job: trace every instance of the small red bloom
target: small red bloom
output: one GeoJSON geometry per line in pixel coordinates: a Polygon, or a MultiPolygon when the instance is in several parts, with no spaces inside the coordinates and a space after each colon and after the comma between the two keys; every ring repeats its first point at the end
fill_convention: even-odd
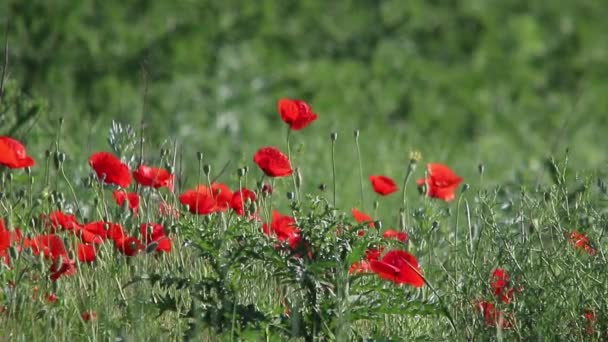
{"type": "Polygon", "coordinates": [[[139,201],[140,201],[138,193],[132,192],[127,193],[124,191],[118,190],[114,190],[112,193],[113,198],[118,206],[122,206],[126,200],[129,208],[131,209],[134,214],[137,214],[139,205],[139,201]]]}
{"type": "Polygon", "coordinates": [[[422,178],[417,180],[418,186],[427,185],[427,192],[428,196],[444,200],[445,201],[452,201],[455,197],[454,192],[462,180],[462,178],[456,175],[453,171],[443,164],[435,163],[429,163],[427,166],[428,177],[426,179],[422,178]]]}
{"type": "Polygon", "coordinates": [[[388,239],[395,239],[402,242],[405,242],[408,238],[407,234],[405,232],[401,232],[391,229],[387,229],[382,233],[382,237],[388,239]]]}
{"type": "Polygon", "coordinates": [[[317,119],[317,115],[313,113],[309,105],[303,101],[282,98],[277,102],[278,111],[283,121],[287,123],[293,131],[302,129],[317,119]]]}
{"type": "Polygon", "coordinates": [[[369,175],[369,179],[375,192],[380,195],[385,196],[395,192],[398,190],[396,185],[394,181],[390,178],[382,175],[369,175]]]}
{"type": "Polygon", "coordinates": [[[35,164],[34,160],[29,156],[28,156],[24,146],[18,141],[9,137],[5,136],[0,136],[0,164],[12,169],[23,168],[34,166],[35,164]]]}
{"type": "Polygon", "coordinates": [[[243,188],[235,192],[234,192],[230,203],[230,207],[240,216],[244,215],[244,206],[249,200],[251,203],[255,202],[256,198],[255,193],[246,188],[243,188]]]}
{"type": "Polygon", "coordinates": [[[124,188],[128,187],[131,181],[131,175],[127,165],[123,163],[116,157],[112,154],[107,152],[95,152],[89,158],[89,164],[96,174],[99,179],[103,180],[104,183],[109,184],[114,184],[124,188]]]}
{"type": "Polygon", "coordinates": [[[417,287],[423,287],[424,281],[420,274],[418,263],[415,257],[406,251],[398,250],[393,250],[386,253],[379,261],[374,260],[370,261],[372,269],[380,278],[391,281],[398,284],[405,283],[417,287]]]}
{"type": "Polygon", "coordinates": [[[209,192],[205,186],[199,186],[194,189],[188,190],[179,196],[179,202],[183,204],[188,206],[189,211],[194,214],[205,215],[210,214],[216,211],[217,209],[216,201],[210,191],[209,192]]]}
{"type": "Polygon", "coordinates": [[[88,263],[92,262],[96,260],[96,251],[93,245],[90,245],[79,243],[77,245],[77,254],[78,260],[82,263],[88,263]]]}
{"type": "Polygon", "coordinates": [[[93,311],[86,311],[81,314],[81,316],[82,320],[86,322],[90,321],[91,320],[95,320],[97,317],[96,313],[93,311]]]}
{"type": "Polygon", "coordinates": [[[575,249],[583,251],[590,255],[595,255],[596,251],[589,243],[588,237],[584,234],[577,231],[572,231],[568,237],[568,241],[575,249]]]}
{"type": "Polygon", "coordinates": [[[290,161],[288,160],[287,156],[277,149],[273,147],[263,147],[256,152],[254,156],[253,160],[258,166],[267,176],[272,177],[281,177],[291,175],[293,171],[291,167],[290,161]]]}
{"type": "Polygon", "coordinates": [[[587,335],[593,335],[594,333],[594,326],[596,319],[596,317],[594,311],[590,310],[584,310],[583,315],[584,319],[585,317],[586,323],[585,331],[587,335]]]}
{"type": "Polygon", "coordinates": [[[50,304],[55,303],[58,299],[58,297],[56,295],[51,293],[52,294],[47,294],[46,298],[47,300],[47,302],[52,303],[50,304]]]}
{"type": "Polygon", "coordinates": [[[474,306],[476,311],[484,316],[484,321],[487,326],[497,326],[502,329],[508,329],[512,327],[512,323],[504,317],[503,313],[497,310],[493,304],[487,301],[480,301],[475,302],[474,306]]]}
{"type": "Polygon", "coordinates": [[[171,246],[171,239],[165,236],[164,236],[154,241],[157,243],[156,248],[155,247],[156,252],[164,252],[168,253],[171,252],[172,247],[171,246]]]}
{"type": "Polygon", "coordinates": [[[119,252],[126,256],[133,256],[140,252],[140,251],[144,249],[144,245],[135,237],[122,237],[124,238],[115,241],[115,246],[119,252]]]}
{"type": "Polygon", "coordinates": [[[116,245],[117,241],[119,241],[126,237],[126,235],[122,227],[118,224],[106,222],[104,223],[109,226],[106,232],[106,234],[107,238],[112,240],[116,245]]]}
{"type": "Polygon", "coordinates": [[[166,187],[168,189],[172,191],[173,189],[173,175],[166,170],[162,168],[150,167],[151,166],[140,165],[137,170],[133,172],[133,176],[137,183],[143,186],[148,186],[153,187],[157,189],[162,187],[166,187]]]}
{"type": "Polygon", "coordinates": [[[107,233],[105,227],[111,225],[111,223],[102,221],[95,221],[86,224],[81,227],[77,227],[75,230],[75,234],[80,237],[83,242],[89,244],[101,244],[106,237],[107,233]]]}
{"type": "Polygon", "coordinates": [[[490,279],[490,286],[494,295],[498,297],[504,304],[509,304],[512,300],[514,289],[507,289],[508,281],[509,277],[505,270],[501,268],[496,268],[492,273],[490,279]]]}
{"type": "Polygon", "coordinates": [[[363,213],[359,211],[352,207],[351,212],[351,213],[354,219],[357,223],[366,223],[370,227],[374,227],[374,223],[372,218],[366,214],[363,213]]]}

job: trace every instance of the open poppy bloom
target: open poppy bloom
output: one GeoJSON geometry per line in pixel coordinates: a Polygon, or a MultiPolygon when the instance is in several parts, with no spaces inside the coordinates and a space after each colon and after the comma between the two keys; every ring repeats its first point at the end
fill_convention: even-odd
{"type": "Polygon", "coordinates": [[[284,154],[279,150],[273,147],[263,147],[255,153],[253,160],[266,175],[270,177],[281,177],[291,175],[293,172],[290,162],[285,154],[284,154]]]}
{"type": "Polygon", "coordinates": [[[137,170],[133,172],[133,177],[137,183],[143,186],[147,186],[152,187],[156,189],[164,187],[172,191],[173,189],[173,175],[166,170],[162,168],[151,167],[144,165],[140,165],[137,170]]]}
{"type": "Polygon", "coordinates": [[[407,234],[404,232],[397,231],[393,229],[387,229],[382,233],[382,237],[386,239],[395,239],[401,242],[405,242],[408,238],[407,234]]]}
{"type": "Polygon", "coordinates": [[[55,260],[60,257],[63,259],[67,259],[68,255],[66,250],[62,239],[58,236],[54,234],[48,234],[46,235],[40,235],[35,237],[28,241],[29,242],[25,245],[30,247],[34,255],[38,255],[42,253],[44,257],[48,259],[55,260]]]}
{"type": "Polygon", "coordinates": [[[415,257],[406,251],[398,250],[393,250],[388,252],[379,260],[374,260],[370,261],[372,270],[381,278],[399,284],[408,284],[417,287],[423,287],[424,281],[420,273],[418,263],[415,257]]]}
{"type": "Polygon", "coordinates": [[[178,197],[180,203],[187,206],[189,211],[194,214],[205,215],[213,213],[217,211],[217,202],[212,193],[206,186],[199,185],[196,188],[187,190],[178,197]]]}
{"type": "Polygon", "coordinates": [[[17,244],[17,249],[20,250],[21,248],[20,244],[21,238],[21,234],[20,229],[16,228],[12,231],[7,230],[2,219],[0,219],[0,259],[7,265],[9,265],[9,256],[8,251],[12,243],[13,244],[17,244]]]}
{"type": "Polygon", "coordinates": [[[96,260],[96,251],[94,246],[92,245],[85,244],[81,243],[78,243],[76,247],[78,260],[82,263],[90,263],[96,260]]]}
{"type": "Polygon", "coordinates": [[[417,185],[420,186],[426,185],[427,189],[426,190],[429,197],[437,198],[446,201],[452,201],[455,197],[454,193],[458,186],[461,182],[462,178],[456,175],[453,171],[443,164],[435,163],[429,163],[427,166],[427,179],[422,178],[417,180],[417,185]]]}
{"type": "Polygon", "coordinates": [[[567,238],[568,242],[577,250],[585,251],[588,255],[595,255],[595,250],[589,243],[588,237],[584,234],[577,231],[572,231],[567,238]]]}
{"type": "Polygon", "coordinates": [[[374,191],[381,196],[385,196],[395,192],[398,190],[396,185],[394,181],[390,178],[382,175],[371,175],[368,177],[374,191]]]}
{"type": "Polygon", "coordinates": [[[313,113],[309,105],[303,101],[283,98],[277,102],[277,108],[282,120],[289,125],[291,130],[298,130],[302,129],[317,119],[317,115],[313,113]]]}
{"type": "Polygon", "coordinates": [[[351,213],[354,219],[357,223],[366,223],[370,227],[374,227],[374,223],[372,218],[368,215],[362,212],[361,212],[354,208],[351,208],[351,213]]]}
{"type": "Polygon", "coordinates": [[[128,187],[131,181],[131,175],[127,165],[123,163],[116,157],[112,154],[108,152],[95,152],[89,158],[89,164],[96,174],[98,178],[106,184],[113,184],[124,188],[128,187]]]}
{"type": "Polygon", "coordinates": [[[122,206],[126,200],[128,206],[135,215],[137,214],[139,205],[139,200],[140,202],[139,195],[135,192],[131,192],[127,193],[124,191],[118,190],[114,190],[112,193],[113,198],[118,206],[122,206]]]}
{"type": "Polygon", "coordinates": [[[102,221],[95,221],[86,224],[80,228],[75,229],[75,234],[80,237],[83,242],[89,244],[99,244],[103,242],[107,235],[106,227],[110,227],[113,223],[102,221]]]}
{"type": "Polygon", "coordinates": [[[496,268],[492,273],[490,279],[490,286],[494,295],[500,299],[504,304],[509,304],[513,298],[514,288],[507,289],[508,282],[509,278],[507,273],[504,269],[500,268],[496,268]]]}
{"type": "Polygon", "coordinates": [[[140,252],[140,251],[144,249],[144,246],[137,238],[124,236],[124,237],[114,240],[115,248],[121,253],[126,256],[133,256],[140,252]]]}
{"type": "Polygon", "coordinates": [[[9,137],[5,136],[0,136],[0,164],[12,169],[24,168],[34,166],[35,162],[27,153],[25,147],[18,141],[9,137]]]}
{"type": "Polygon", "coordinates": [[[52,281],[56,281],[62,276],[69,276],[76,273],[75,261],[63,257],[59,258],[53,262],[50,268],[51,275],[49,276],[52,281]]]}
{"type": "Polygon", "coordinates": [[[295,226],[295,222],[294,218],[289,216],[283,215],[277,211],[272,211],[272,220],[270,224],[266,223],[263,223],[263,231],[266,235],[275,236],[281,242],[287,241],[295,236],[299,235],[300,230],[295,226]]]}
{"type": "Polygon", "coordinates": [[[243,188],[235,192],[234,192],[230,203],[230,207],[240,216],[244,215],[244,206],[248,201],[252,203],[256,201],[256,194],[247,188],[243,188]]]}
{"type": "Polygon", "coordinates": [[[58,229],[56,228],[61,228],[62,230],[73,231],[81,226],[77,221],[74,215],[66,214],[60,211],[55,211],[45,216],[46,215],[42,215],[42,219],[44,224],[48,227],[50,231],[54,233],[58,229]]]}

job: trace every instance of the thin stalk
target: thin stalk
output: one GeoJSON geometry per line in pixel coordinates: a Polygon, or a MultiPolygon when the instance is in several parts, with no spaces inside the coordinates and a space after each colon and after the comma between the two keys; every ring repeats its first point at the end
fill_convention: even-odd
{"type": "Polygon", "coordinates": [[[364,212],[365,212],[364,190],[363,172],[361,155],[359,141],[359,130],[355,131],[355,139],[357,154],[357,156],[359,164],[360,186],[361,207],[364,212]]]}
{"type": "MultiPolygon", "coordinates": [[[[290,144],[291,130],[289,126],[288,125],[287,130],[286,140],[288,159],[291,164],[292,162],[290,144]]],[[[296,181],[295,174],[292,172],[291,176],[293,183],[295,197],[296,203],[299,203],[299,193],[296,181]]],[[[293,163],[292,166],[293,168],[293,163]]]]}
{"type": "Polygon", "coordinates": [[[332,139],[331,157],[332,159],[332,168],[333,188],[333,203],[335,209],[337,207],[336,200],[336,176],[335,157],[335,139],[332,139]]]}

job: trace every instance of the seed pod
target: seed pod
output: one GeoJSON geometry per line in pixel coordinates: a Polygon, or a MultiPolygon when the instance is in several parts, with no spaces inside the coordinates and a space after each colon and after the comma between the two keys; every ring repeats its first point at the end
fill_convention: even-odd
{"type": "Polygon", "coordinates": [[[333,132],[330,134],[330,138],[332,142],[335,142],[337,140],[338,136],[337,132],[333,132]]]}
{"type": "Polygon", "coordinates": [[[210,174],[211,170],[211,166],[209,164],[205,164],[203,167],[203,172],[208,176],[210,174]]]}

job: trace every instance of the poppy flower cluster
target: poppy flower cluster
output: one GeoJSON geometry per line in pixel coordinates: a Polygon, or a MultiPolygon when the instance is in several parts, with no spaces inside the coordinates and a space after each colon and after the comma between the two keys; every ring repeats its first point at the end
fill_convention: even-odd
{"type": "MultiPolygon", "coordinates": [[[[522,287],[509,287],[509,275],[503,268],[496,268],[491,272],[489,282],[492,293],[495,297],[497,299],[504,304],[510,304],[514,298],[514,293],[523,291],[522,287]]],[[[502,329],[508,329],[512,327],[513,321],[513,317],[505,315],[504,313],[496,309],[495,305],[491,301],[483,300],[478,300],[474,302],[474,309],[483,316],[485,324],[492,327],[498,327],[502,329]]]]}
{"type": "Polygon", "coordinates": [[[248,203],[254,203],[256,200],[256,194],[252,191],[246,188],[242,188],[233,193],[228,186],[222,183],[212,183],[211,186],[199,185],[192,189],[188,189],[178,197],[179,202],[187,207],[191,213],[201,215],[207,215],[232,209],[237,215],[244,216],[246,207],[248,203]]]}
{"type": "Polygon", "coordinates": [[[462,182],[462,178],[458,176],[448,167],[442,164],[436,163],[429,163],[427,166],[427,177],[416,180],[419,187],[425,187],[426,194],[430,197],[437,198],[448,202],[453,200],[455,197],[455,191],[460,183],[462,182]]]}

